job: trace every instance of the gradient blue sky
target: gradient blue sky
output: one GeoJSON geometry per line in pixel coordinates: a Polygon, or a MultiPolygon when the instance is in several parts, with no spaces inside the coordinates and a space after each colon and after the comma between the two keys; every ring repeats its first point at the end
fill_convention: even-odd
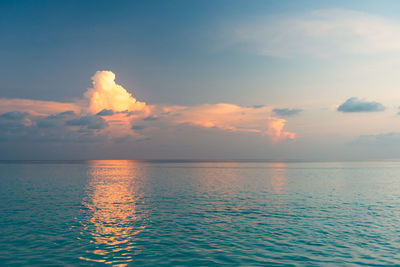
{"type": "MultiPolygon", "coordinates": [[[[0,1],[0,64],[1,82],[0,87],[1,109],[0,128],[1,159],[72,158],[121,158],[144,159],[182,158],[201,159],[256,159],[341,160],[398,158],[400,154],[400,118],[397,114],[400,103],[398,66],[400,55],[400,3],[396,1],[0,1]],[[63,110],[38,114],[28,112],[22,125],[10,124],[9,112],[26,112],[6,99],[29,99],[76,103],[91,86],[91,78],[97,70],[109,70],[116,74],[116,82],[121,85],[138,100],[154,106],[149,116],[162,117],[163,109],[184,105],[184,119],[163,118],[146,124],[144,118],[129,120],[130,125],[141,125],[147,132],[116,140],[109,131],[106,138],[99,128],[89,135],[106,139],[57,140],[50,138],[48,130],[39,129],[40,121],[63,110]],[[269,130],[257,125],[262,114],[245,108],[265,105],[265,118],[281,118],[285,120],[285,131],[296,133],[296,139],[275,141],[269,130]],[[224,124],[233,113],[222,118],[214,113],[218,103],[228,103],[237,107],[237,112],[250,114],[244,119],[250,123],[235,122],[224,124]],[[206,123],[213,123],[212,127],[202,126],[205,121],[193,120],[201,113],[210,116],[206,123]],[[269,132],[255,136],[252,131],[269,132]],[[31,136],[42,136],[40,142],[31,136]]],[[[90,112],[79,109],[74,117],[58,123],[57,136],[70,130],[67,122],[87,116],[90,112]]],[[[88,125],[82,125],[76,132],[89,131],[88,125]]]]}

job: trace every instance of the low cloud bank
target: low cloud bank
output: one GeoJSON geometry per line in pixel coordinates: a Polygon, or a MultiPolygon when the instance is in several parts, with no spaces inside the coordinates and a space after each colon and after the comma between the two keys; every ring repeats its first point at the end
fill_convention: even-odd
{"type": "MultiPolygon", "coordinates": [[[[20,137],[25,140],[58,141],[90,140],[94,141],[103,140],[150,140],[153,131],[158,132],[167,129],[172,132],[176,125],[185,125],[205,129],[212,128],[228,132],[237,132],[269,136],[271,141],[279,141],[289,139],[295,139],[296,133],[285,131],[286,119],[275,117],[271,107],[260,105],[248,107],[225,103],[200,105],[196,106],[175,106],[149,105],[136,99],[129,91],[115,82],[115,74],[110,71],[97,71],[92,78],[93,86],[86,91],[83,98],[68,103],[22,99],[0,99],[0,139],[7,140],[20,137]]],[[[283,116],[292,116],[302,111],[295,109],[282,109],[274,112],[283,116]]]]}

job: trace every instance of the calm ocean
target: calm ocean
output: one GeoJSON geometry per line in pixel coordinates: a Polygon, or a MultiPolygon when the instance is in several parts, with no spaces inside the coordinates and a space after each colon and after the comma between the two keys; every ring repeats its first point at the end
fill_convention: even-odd
{"type": "Polygon", "coordinates": [[[110,264],[115,266],[136,265],[171,265],[194,266],[229,265],[262,266],[301,265],[313,266],[364,265],[400,265],[400,163],[391,162],[339,163],[261,163],[239,162],[183,162],[97,161],[64,161],[4,162],[0,162],[0,266],[77,266],[110,264]]]}

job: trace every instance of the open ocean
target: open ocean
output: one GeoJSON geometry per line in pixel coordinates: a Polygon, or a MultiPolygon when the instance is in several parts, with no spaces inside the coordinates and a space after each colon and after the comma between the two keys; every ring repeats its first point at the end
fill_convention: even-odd
{"type": "Polygon", "coordinates": [[[158,266],[163,265],[202,266],[221,265],[270,266],[293,265],[322,266],[355,265],[400,265],[400,162],[307,163],[215,162],[156,162],[122,161],[4,161],[0,163],[0,266],[79,266],[108,264],[117,266],[134,265],[158,266]]]}

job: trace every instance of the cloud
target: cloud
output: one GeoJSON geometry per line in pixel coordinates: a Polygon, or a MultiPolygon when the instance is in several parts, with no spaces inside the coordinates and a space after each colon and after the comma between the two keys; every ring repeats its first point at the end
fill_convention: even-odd
{"type": "Polygon", "coordinates": [[[146,103],[144,102],[137,101],[135,97],[124,88],[122,86],[115,83],[115,74],[110,71],[97,71],[92,78],[93,83],[93,87],[89,89],[85,94],[85,98],[89,101],[89,109],[91,113],[95,114],[105,109],[116,111],[134,111],[146,109],[146,103]]]}
{"type": "Polygon", "coordinates": [[[284,131],[283,129],[285,125],[286,121],[286,120],[279,118],[270,117],[266,134],[270,135],[273,139],[277,140],[282,139],[290,139],[292,140],[296,138],[296,133],[292,132],[284,131]]]}
{"type": "Polygon", "coordinates": [[[258,53],[262,55],[269,56],[288,57],[300,55],[306,55],[327,57],[333,54],[371,54],[391,52],[400,52],[400,24],[381,17],[362,12],[342,9],[322,9],[295,16],[282,16],[268,17],[240,25],[235,28],[233,35],[234,42],[247,44],[258,53]]]}
{"type": "Polygon", "coordinates": [[[159,119],[157,116],[151,115],[143,119],[145,121],[155,121],[159,119]]]}
{"type": "Polygon", "coordinates": [[[153,139],[149,137],[144,137],[146,138],[142,138],[136,139],[136,142],[141,142],[150,141],[153,139]]]}
{"type": "Polygon", "coordinates": [[[89,127],[96,127],[108,130],[107,135],[111,138],[120,138],[127,135],[133,134],[131,127],[131,119],[142,119],[151,115],[152,106],[147,106],[145,102],[138,101],[135,97],[122,86],[115,82],[115,74],[110,71],[97,71],[92,78],[93,86],[87,90],[83,98],[87,101],[83,101],[81,112],[90,115],[96,114],[103,117],[102,118],[106,123],[98,121],[98,124],[89,127]]]}
{"type": "Polygon", "coordinates": [[[121,86],[115,83],[115,76],[112,72],[106,71],[99,71],[92,77],[93,83],[92,88],[88,89],[83,98],[68,102],[45,101],[24,99],[0,99],[0,113],[4,113],[0,118],[0,140],[13,140],[57,142],[72,142],[76,141],[89,142],[106,139],[111,140],[127,134],[133,135],[137,138],[143,138],[143,136],[137,134],[132,131],[130,123],[132,119],[141,119],[149,116],[152,108],[143,102],[138,101],[126,90],[121,86]]]}
{"type": "Polygon", "coordinates": [[[29,140],[55,142],[73,142],[74,139],[89,142],[101,140],[149,140],[155,135],[162,133],[170,136],[172,132],[178,131],[176,125],[187,125],[193,128],[216,129],[220,131],[255,134],[263,136],[270,136],[270,140],[276,141],[295,138],[296,134],[285,130],[286,120],[272,116],[272,108],[264,105],[249,107],[225,103],[190,106],[176,106],[148,105],[144,102],[137,101],[126,89],[115,83],[115,74],[109,71],[99,71],[92,77],[93,87],[89,88],[82,98],[69,103],[62,102],[19,99],[0,99],[0,109],[4,114],[0,115],[0,139],[7,140],[29,140]],[[151,127],[145,131],[140,131],[148,128],[143,122],[151,123],[151,127]]]}
{"type": "Polygon", "coordinates": [[[13,111],[12,111],[0,115],[3,118],[9,120],[20,120],[26,117],[28,114],[27,112],[13,111]]]}
{"type": "Polygon", "coordinates": [[[85,126],[89,129],[103,129],[107,127],[108,125],[108,123],[101,117],[94,115],[85,115],[87,116],[80,117],[80,118],[67,121],[67,125],[72,126],[85,126]]]}
{"type": "Polygon", "coordinates": [[[75,117],[76,115],[74,111],[66,111],[59,113],[50,115],[43,119],[39,119],[37,122],[37,126],[40,128],[51,128],[60,126],[65,123],[65,119],[75,117]]]}
{"type": "Polygon", "coordinates": [[[29,114],[25,112],[13,111],[9,112],[7,112],[0,115],[0,131],[9,131],[14,132],[25,127],[26,126],[31,124],[31,122],[27,117],[29,114]]]}
{"type": "Polygon", "coordinates": [[[168,107],[163,110],[170,113],[164,120],[168,120],[170,124],[189,124],[195,126],[206,128],[214,128],[225,131],[235,132],[250,133],[270,136],[275,141],[287,139],[294,139],[297,134],[289,132],[283,130],[286,123],[285,119],[276,118],[270,115],[271,113],[271,108],[266,106],[260,107],[244,107],[237,105],[225,103],[221,103],[217,104],[207,104],[195,106],[180,106],[168,107]]]}
{"type": "Polygon", "coordinates": [[[298,114],[303,111],[301,110],[303,109],[298,109],[280,108],[274,108],[273,111],[277,116],[286,117],[290,117],[298,114]]]}
{"type": "Polygon", "coordinates": [[[0,98],[0,113],[5,112],[13,111],[26,112],[34,116],[45,116],[66,111],[71,111],[79,113],[82,109],[79,105],[79,103],[74,103],[70,102],[70,103],[50,101],[46,101],[25,99],[14,99],[0,98]]]}
{"type": "Polygon", "coordinates": [[[30,114],[10,120],[0,116],[0,141],[34,142],[87,142],[89,143],[107,139],[107,136],[102,132],[97,131],[104,126],[104,122],[98,121],[91,119],[85,121],[85,118],[80,117],[72,112],[63,112],[58,114],[53,114],[45,118],[34,116],[30,114]],[[81,126],[78,130],[75,126],[81,126]]]}
{"type": "Polygon", "coordinates": [[[252,107],[256,109],[265,107],[265,105],[252,105],[254,106],[252,107]]]}
{"type": "Polygon", "coordinates": [[[375,112],[384,111],[385,107],[381,104],[377,102],[372,101],[370,102],[364,101],[360,99],[353,97],[347,100],[337,108],[338,111],[346,113],[357,112],[375,112]]]}
{"type": "Polygon", "coordinates": [[[75,112],[71,110],[67,110],[69,111],[66,111],[59,113],[55,115],[52,115],[48,116],[48,118],[53,119],[64,118],[70,116],[74,116],[75,114],[75,112]]]}
{"type": "Polygon", "coordinates": [[[60,126],[62,123],[60,121],[53,119],[48,119],[44,120],[41,120],[37,122],[37,126],[40,128],[50,128],[60,126]]]}
{"type": "Polygon", "coordinates": [[[133,130],[143,130],[144,129],[148,127],[145,125],[132,125],[131,128],[133,130]]]}
{"type": "Polygon", "coordinates": [[[97,113],[96,115],[103,116],[110,116],[114,115],[114,111],[110,109],[103,109],[103,110],[97,113]]]}
{"type": "MultiPolygon", "coordinates": [[[[58,135],[60,137],[66,137],[62,140],[70,140],[66,135],[84,140],[92,137],[97,138],[98,133],[101,129],[101,135],[105,135],[112,138],[127,134],[132,134],[130,123],[131,119],[140,119],[150,116],[152,106],[148,106],[143,102],[137,101],[128,91],[121,86],[115,83],[115,76],[112,72],[106,71],[98,71],[92,78],[93,84],[92,88],[89,88],[82,98],[69,102],[46,101],[25,99],[8,99],[0,98],[0,113],[13,112],[3,116],[10,118],[16,117],[22,114],[30,114],[24,120],[24,125],[31,124],[32,126],[25,129],[30,131],[31,136],[25,136],[26,139],[36,138],[35,135],[42,136],[42,139],[56,140],[58,135]],[[83,134],[82,132],[77,133],[68,128],[79,126],[81,129],[96,130],[97,133],[85,134],[85,138],[82,139],[83,134]],[[99,113],[99,117],[94,115],[99,113]]],[[[14,129],[10,123],[3,122],[2,126],[8,125],[14,129]]]]}

